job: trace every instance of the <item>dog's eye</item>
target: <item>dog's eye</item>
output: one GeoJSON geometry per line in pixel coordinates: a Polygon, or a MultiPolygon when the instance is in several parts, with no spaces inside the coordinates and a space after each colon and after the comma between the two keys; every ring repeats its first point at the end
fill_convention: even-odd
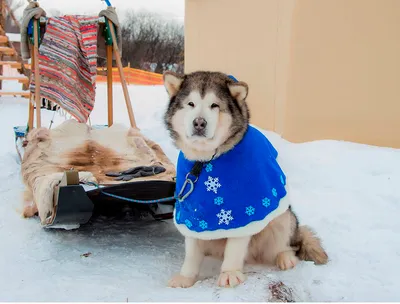
{"type": "Polygon", "coordinates": [[[189,102],[188,104],[190,107],[194,107],[195,106],[193,102],[189,102]]]}
{"type": "Polygon", "coordinates": [[[211,105],[212,110],[213,108],[217,108],[220,106],[218,104],[214,103],[211,105]]]}

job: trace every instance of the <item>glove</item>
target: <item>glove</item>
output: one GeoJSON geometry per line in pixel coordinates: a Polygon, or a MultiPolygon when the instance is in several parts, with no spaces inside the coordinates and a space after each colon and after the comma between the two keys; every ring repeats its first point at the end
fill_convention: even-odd
{"type": "Polygon", "coordinates": [[[111,177],[116,177],[115,180],[120,181],[129,181],[135,178],[143,177],[152,176],[165,172],[167,170],[163,167],[159,166],[138,166],[140,167],[135,167],[124,171],[118,172],[110,172],[106,173],[106,176],[111,177]]]}

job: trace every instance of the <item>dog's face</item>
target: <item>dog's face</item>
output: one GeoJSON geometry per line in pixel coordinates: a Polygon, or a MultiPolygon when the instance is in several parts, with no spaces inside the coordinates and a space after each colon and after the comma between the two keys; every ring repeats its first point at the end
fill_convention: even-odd
{"type": "Polygon", "coordinates": [[[177,147],[185,153],[185,149],[191,149],[202,152],[215,152],[217,148],[221,146],[238,133],[243,132],[247,129],[249,114],[245,100],[248,93],[248,87],[246,83],[234,81],[224,74],[216,72],[197,72],[185,75],[179,75],[167,71],[164,75],[164,83],[170,98],[169,106],[165,118],[166,124],[177,147]]]}

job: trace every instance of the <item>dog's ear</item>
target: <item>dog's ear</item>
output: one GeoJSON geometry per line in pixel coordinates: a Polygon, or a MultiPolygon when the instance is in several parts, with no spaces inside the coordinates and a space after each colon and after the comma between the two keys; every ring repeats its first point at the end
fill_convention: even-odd
{"type": "Polygon", "coordinates": [[[248,85],[244,82],[240,82],[242,81],[228,84],[228,86],[231,96],[237,100],[239,102],[241,102],[245,100],[248,94],[248,85]]]}
{"type": "Polygon", "coordinates": [[[170,98],[175,97],[180,88],[183,81],[183,76],[176,73],[170,71],[166,71],[163,75],[164,85],[168,93],[170,98]]]}

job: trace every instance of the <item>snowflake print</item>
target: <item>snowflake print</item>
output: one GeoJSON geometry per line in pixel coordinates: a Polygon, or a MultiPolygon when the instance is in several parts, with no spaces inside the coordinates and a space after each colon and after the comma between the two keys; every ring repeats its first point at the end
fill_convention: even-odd
{"type": "Polygon", "coordinates": [[[205,170],[207,171],[205,172],[209,172],[208,173],[212,171],[213,169],[213,165],[210,163],[209,162],[206,166],[205,170]]]}
{"type": "Polygon", "coordinates": [[[203,220],[199,222],[199,226],[204,230],[205,229],[207,229],[208,225],[209,224],[205,221],[203,220]]]}
{"type": "Polygon", "coordinates": [[[189,220],[185,220],[185,225],[189,228],[193,227],[192,226],[192,222],[189,220]]]}
{"type": "Polygon", "coordinates": [[[218,205],[219,206],[223,204],[224,203],[223,198],[224,197],[218,197],[214,199],[214,204],[218,205]]]}
{"type": "Polygon", "coordinates": [[[245,213],[249,216],[254,215],[255,212],[255,208],[252,206],[248,206],[247,208],[246,206],[246,210],[245,213]]]}
{"type": "Polygon", "coordinates": [[[263,206],[268,207],[270,206],[270,199],[266,197],[267,198],[265,198],[262,200],[263,204],[263,206]]]}
{"type": "Polygon", "coordinates": [[[219,212],[216,216],[220,219],[219,220],[218,224],[220,225],[222,224],[229,225],[232,220],[234,219],[231,214],[232,212],[232,210],[229,210],[227,211],[223,209],[221,209],[220,214],[219,212]]]}
{"type": "Polygon", "coordinates": [[[285,182],[283,177],[281,174],[280,179],[281,182],[284,186],[285,182]]]}
{"type": "Polygon", "coordinates": [[[207,191],[212,191],[216,194],[217,194],[218,188],[222,187],[221,186],[220,182],[219,184],[219,179],[218,177],[214,178],[210,176],[209,176],[207,181],[203,184],[205,184],[207,188],[207,191]]]}
{"type": "Polygon", "coordinates": [[[273,196],[276,197],[277,197],[277,190],[274,188],[273,187],[272,192],[273,196]]]}
{"type": "Polygon", "coordinates": [[[180,211],[178,211],[178,213],[176,215],[176,219],[179,220],[180,218],[180,211]]]}

